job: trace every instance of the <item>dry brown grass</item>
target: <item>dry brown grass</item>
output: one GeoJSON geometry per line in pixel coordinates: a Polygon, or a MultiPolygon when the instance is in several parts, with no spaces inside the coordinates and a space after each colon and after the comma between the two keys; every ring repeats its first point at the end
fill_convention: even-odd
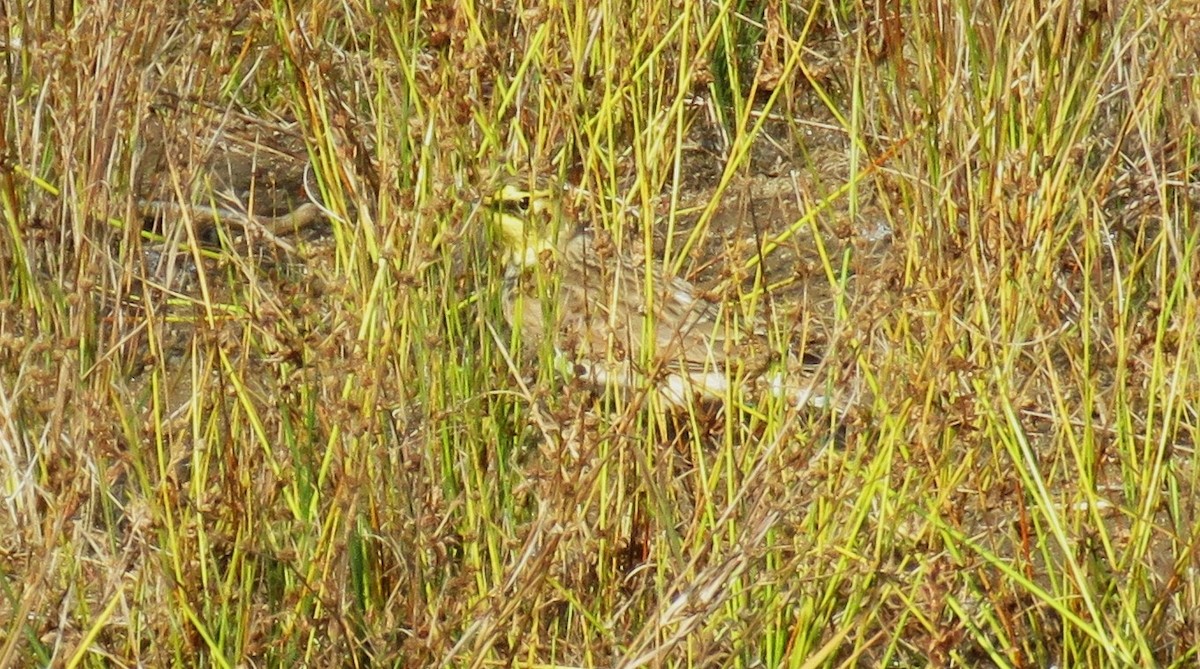
{"type": "Polygon", "coordinates": [[[1196,9],[1187,3],[985,3],[876,9],[833,3],[594,2],[586,5],[316,2],[285,4],[5,3],[0,259],[0,666],[1141,666],[1194,664],[1199,626],[1196,430],[1200,393],[1196,128],[1200,115],[1196,9]],[[828,384],[863,388],[859,407],[845,415],[763,403],[669,414],[565,380],[506,331],[497,306],[499,275],[475,211],[478,195],[512,165],[556,175],[588,192],[583,214],[727,299],[770,314],[829,346],[828,384]]]}

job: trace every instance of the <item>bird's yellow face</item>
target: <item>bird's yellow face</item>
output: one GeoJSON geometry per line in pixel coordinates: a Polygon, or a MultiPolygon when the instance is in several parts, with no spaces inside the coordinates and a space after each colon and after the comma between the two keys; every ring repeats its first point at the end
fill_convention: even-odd
{"type": "Polygon", "coordinates": [[[506,263],[523,268],[536,264],[542,252],[555,250],[554,237],[558,200],[553,190],[549,188],[533,187],[521,182],[510,182],[505,184],[492,195],[484,198],[484,204],[490,210],[495,229],[499,234],[506,263]]]}

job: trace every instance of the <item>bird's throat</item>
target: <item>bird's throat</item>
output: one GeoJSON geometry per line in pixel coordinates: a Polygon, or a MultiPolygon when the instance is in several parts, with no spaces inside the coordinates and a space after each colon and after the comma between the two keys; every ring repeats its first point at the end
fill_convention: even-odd
{"type": "Polygon", "coordinates": [[[506,254],[505,260],[507,264],[524,268],[537,264],[542,253],[547,250],[553,249],[553,245],[549,241],[533,233],[522,219],[508,214],[498,213],[500,231],[503,237],[506,254]]]}

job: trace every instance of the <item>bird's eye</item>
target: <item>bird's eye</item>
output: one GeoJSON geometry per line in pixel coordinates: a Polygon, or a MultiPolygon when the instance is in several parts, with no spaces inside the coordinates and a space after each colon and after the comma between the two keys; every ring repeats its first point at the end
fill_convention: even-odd
{"type": "Polygon", "coordinates": [[[515,205],[518,210],[522,212],[528,212],[531,202],[531,197],[528,195],[524,195],[517,200],[516,199],[515,205]]]}

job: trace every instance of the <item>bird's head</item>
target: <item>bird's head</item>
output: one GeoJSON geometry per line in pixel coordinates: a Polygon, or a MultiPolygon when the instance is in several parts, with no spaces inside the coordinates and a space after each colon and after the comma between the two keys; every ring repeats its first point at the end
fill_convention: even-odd
{"type": "Polygon", "coordinates": [[[544,251],[554,251],[561,221],[560,209],[561,194],[554,188],[531,179],[509,179],[502,183],[493,194],[484,198],[483,203],[488,210],[504,254],[506,263],[520,267],[528,267],[536,263],[544,251]]]}

